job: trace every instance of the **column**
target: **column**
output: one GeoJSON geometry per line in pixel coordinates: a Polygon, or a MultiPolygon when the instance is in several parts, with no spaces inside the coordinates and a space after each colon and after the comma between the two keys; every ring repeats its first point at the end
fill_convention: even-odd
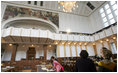
{"type": "Polygon", "coordinates": [[[76,57],[78,56],[77,45],[75,45],[76,57]]]}
{"type": "Polygon", "coordinates": [[[95,55],[97,55],[97,51],[96,44],[93,44],[93,47],[95,55]]]}
{"type": "Polygon", "coordinates": [[[72,57],[72,50],[71,45],[69,45],[70,49],[70,57],[72,57]]]}
{"type": "Polygon", "coordinates": [[[104,43],[101,39],[100,43],[102,44],[102,47],[104,47],[104,43]]]}
{"type": "Polygon", "coordinates": [[[108,45],[110,51],[112,51],[111,48],[109,41],[107,41],[107,45],[108,45]]]}
{"type": "Polygon", "coordinates": [[[60,47],[59,46],[61,45],[57,45],[58,53],[58,57],[60,57],[60,47]]]}
{"type": "Polygon", "coordinates": [[[81,50],[82,52],[82,45],[80,45],[81,50]]]}
{"type": "Polygon", "coordinates": [[[66,46],[65,48],[66,45],[64,43],[64,57],[66,57],[66,46]]]}
{"type": "Polygon", "coordinates": [[[47,58],[47,45],[45,45],[43,46],[44,50],[44,59],[46,62],[47,58]]]}
{"type": "Polygon", "coordinates": [[[12,50],[11,62],[14,62],[15,61],[16,53],[18,45],[19,44],[14,44],[12,50]]]}
{"type": "Polygon", "coordinates": [[[117,39],[113,39],[113,40],[115,44],[116,50],[117,48],[117,39]]]}

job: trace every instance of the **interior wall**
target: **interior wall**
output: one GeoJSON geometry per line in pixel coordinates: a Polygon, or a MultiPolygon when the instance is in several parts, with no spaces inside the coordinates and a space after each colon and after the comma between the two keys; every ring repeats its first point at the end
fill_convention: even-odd
{"type": "Polygon", "coordinates": [[[10,61],[11,60],[12,52],[13,48],[16,48],[14,46],[10,46],[6,45],[4,48],[5,50],[1,59],[1,61],[10,61]]]}
{"type": "MultiPolygon", "coordinates": [[[[89,56],[95,56],[95,51],[94,51],[93,44],[92,43],[87,44],[86,49],[83,43],[81,46],[80,45],[78,45],[75,47],[74,45],[69,46],[69,45],[66,45],[64,46],[64,45],[58,45],[58,48],[57,48],[57,57],[71,57],[71,53],[72,53],[72,57],[77,57],[78,56],[78,57],[80,57],[81,48],[82,48],[82,50],[86,50],[87,47],[87,52],[88,52],[89,56]],[[77,56],[76,56],[76,47],[77,47],[77,56]],[[66,51],[64,52],[64,47],[65,47],[66,51]],[[66,53],[66,56],[64,54],[66,53]],[[70,49],[72,49],[71,51],[70,49]]],[[[113,49],[113,47],[111,47],[110,43],[115,42],[112,39],[109,40],[109,44],[106,41],[103,42],[103,44],[99,42],[96,42],[96,51],[97,51],[97,54],[98,56],[101,56],[100,49],[102,49],[102,47],[106,47],[108,50],[111,50],[112,54],[117,54],[116,50],[113,49]],[[109,45],[110,45],[110,48],[109,48],[109,45]],[[112,48],[110,49],[110,48],[112,48]]]]}
{"type": "Polygon", "coordinates": [[[55,56],[55,51],[53,47],[53,49],[51,48],[52,49],[47,49],[47,60],[50,60],[52,56],[55,56]]]}
{"type": "Polygon", "coordinates": [[[73,32],[84,33],[89,33],[93,32],[90,30],[91,28],[88,17],[80,16],[71,14],[63,13],[59,13],[59,31],[65,31],[65,33],[67,29],[70,29],[72,33],[73,32]]]}
{"type": "MultiPolygon", "coordinates": [[[[57,52],[58,52],[57,54],[57,57],[71,57],[70,53],[71,54],[72,52],[72,57],[77,57],[78,55],[80,58],[81,47],[79,45],[75,46],[74,45],[68,46],[70,45],[65,45],[65,47],[66,51],[64,53],[64,45],[58,45],[57,52]],[[76,55],[76,46],[77,48],[77,56],[76,55]],[[66,53],[66,56],[63,55],[66,53]],[[60,54],[58,54],[59,52],[60,52],[60,54]],[[71,49],[73,50],[70,50],[71,49]]],[[[89,56],[94,56],[95,55],[94,50],[92,44],[88,44],[90,45],[87,45],[87,51],[89,54],[89,56]]],[[[82,50],[85,50],[85,47],[86,46],[82,45],[82,50]]]]}
{"type": "MultiPolygon", "coordinates": [[[[29,47],[32,47],[29,45],[22,46],[24,45],[19,45],[16,51],[15,61],[20,61],[22,59],[26,59],[26,54],[29,47]]],[[[12,54],[12,50],[14,50],[14,48],[17,48],[12,46],[6,45],[5,50],[5,51],[2,57],[2,61],[10,61],[11,59],[12,54]],[[9,47],[9,48],[8,49],[8,47],[9,47]]],[[[35,58],[40,58],[40,56],[44,56],[44,52],[43,45],[38,46],[40,47],[35,47],[36,51],[36,55],[35,58]]],[[[48,60],[52,57],[50,56],[55,56],[55,50],[53,49],[48,49],[47,47],[47,60],[48,60]]]]}
{"type": "Polygon", "coordinates": [[[28,46],[24,46],[23,48],[23,45],[19,45],[16,51],[16,54],[15,61],[20,61],[22,59],[26,59],[26,53],[28,49],[28,46]]]}
{"type": "MultiPolygon", "coordinates": [[[[64,13],[58,12],[59,14],[59,31],[66,31],[69,27],[71,30],[71,32],[75,32],[84,33],[91,33],[91,29],[90,31],[91,28],[90,23],[88,17],[76,15],[64,13]]],[[[6,3],[2,3],[2,7],[0,8],[4,9],[3,8],[5,9],[4,5],[9,5],[6,3]]],[[[4,16],[3,12],[4,14],[4,10],[2,10],[2,16],[3,14],[4,16]]],[[[10,5],[16,6],[17,5],[9,4],[10,5]]],[[[20,3],[22,4],[22,2],[20,3]]],[[[34,7],[33,9],[35,9],[34,7]]],[[[18,7],[19,7],[19,6],[18,5],[18,7]]],[[[26,6],[24,6],[24,7],[25,7],[26,6]]],[[[32,7],[31,6],[31,8],[32,8],[32,7]]],[[[39,10],[39,9],[38,8],[38,10],[39,10]]],[[[22,7],[23,7],[23,6],[22,6],[22,7]]]]}
{"type": "Polygon", "coordinates": [[[90,24],[92,32],[90,33],[93,33],[105,27],[103,26],[105,25],[103,25],[101,17],[99,13],[99,9],[97,10],[92,14],[89,16],[90,24]]]}
{"type": "Polygon", "coordinates": [[[92,29],[91,28],[92,33],[93,33],[100,30],[104,28],[104,26],[101,16],[99,12],[100,8],[105,7],[103,6],[109,2],[107,2],[105,3],[95,11],[88,17],[90,22],[90,25],[92,29]]]}

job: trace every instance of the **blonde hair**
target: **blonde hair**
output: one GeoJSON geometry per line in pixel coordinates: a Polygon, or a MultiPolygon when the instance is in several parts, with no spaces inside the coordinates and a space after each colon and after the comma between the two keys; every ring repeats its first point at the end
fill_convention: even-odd
{"type": "Polygon", "coordinates": [[[112,52],[110,50],[104,49],[103,49],[103,53],[102,53],[104,58],[110,60],[110,59],[112,56],[112,52]]]}

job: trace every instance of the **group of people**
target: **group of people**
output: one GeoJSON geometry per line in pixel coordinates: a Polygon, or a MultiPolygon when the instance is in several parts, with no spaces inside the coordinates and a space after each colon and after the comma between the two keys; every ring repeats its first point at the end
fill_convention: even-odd
{"type": "MultiPolygon", "coordinates": [[[[104,46],[101,50],[101,60],[99,61],[97,66],[98,66],[97,68],[96,65],[95,66],[94,61],[87,57],[89,56],[89,55],[87,51],[86,50],[82,50],[80,53],[80,58],[76,61],[75,66],[75,72],[98,72],[96,71],[101,72],[117,72],[117,64],[115,63],[111,60],[112,56],[112,52],[106,48],[104,46]]],[[[56,69],[56,72],[64,72],[64,69],[62,65],[58,62],[56,58],[52,56],[51,59],[51,61],[53,65],[53,69],[56,69]]]]}

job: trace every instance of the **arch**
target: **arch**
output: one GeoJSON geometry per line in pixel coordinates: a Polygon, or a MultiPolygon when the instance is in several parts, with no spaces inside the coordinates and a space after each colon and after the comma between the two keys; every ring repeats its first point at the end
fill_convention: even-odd
{"type": "Polygon", "coordinates": [[[45,20],[43,19],[32,17],[13,17],[15,18],[11,18],[7,20],[6,19],[3,23],[2,21],[2,29],[5,29],[5,26],[10,24],[8,24],[8,23],[18,20],[34,20],[46,23],[46,26],[48,23],[48,26],[52,27],[55,32],[58,33],[59,31],[58,27],[53,23],[50,21],[45,20]]]}

